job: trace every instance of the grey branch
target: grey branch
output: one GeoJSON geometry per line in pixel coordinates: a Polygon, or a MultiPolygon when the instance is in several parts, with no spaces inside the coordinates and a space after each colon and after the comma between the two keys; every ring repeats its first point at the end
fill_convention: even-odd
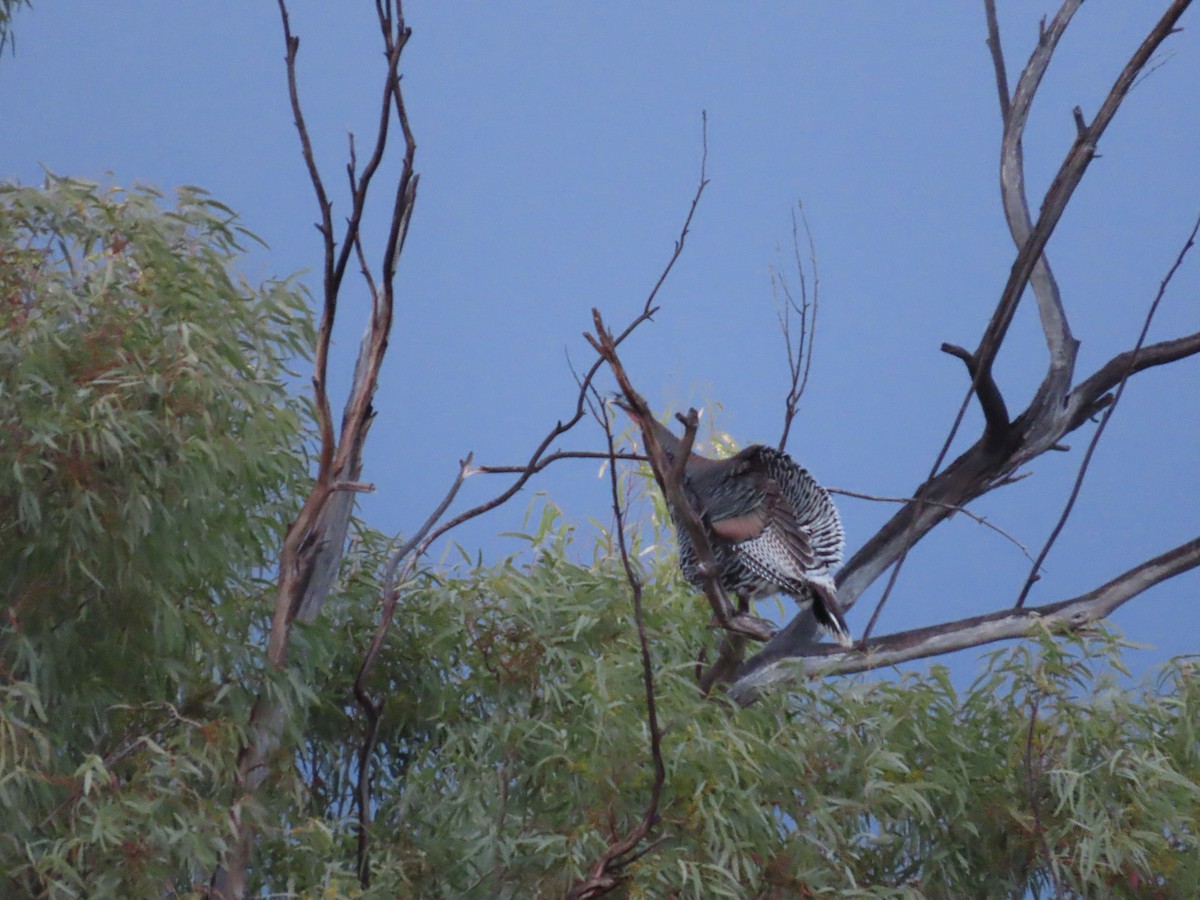
{"type": "MultiPolygon", "coordinates": [[[[1112,401],[1108,394],[1124,376],[1200,353],[1200,332],[1121,353],[1073,388],[1074,345],[1050,271],[1042,260],[1042,251],[1095,152],[1095,146],[1151,54],[1171,33],[1190,0],[1174,0],[1123,68],[1091,124],[1084,123],[1043,200],[1039,219],[1030,232],[1024,192],[1020,140],[1032,100],[1054,49],[1078,3],[1068,0],[1041,36],[1009,102],[993,9],[989,5],[989,39],[1006,128],[1002,151],[1002,188],[1007,218],[1019,251],[976,352],[957,354],[972,366],[972,391],[995,395],[984,402],[990,428],[944,469],[941,464],[962,420],[963,406],[928,477],[912,494],[913,498],[861,546],[837,575],[839,601],[845,611],[892,565],[901,563],[910,548],[960,507],[1013,480],[1018,470],[1045,452],[1061,449],[1063,439],[1112,401]],[[1048,373],[1031,404],[1011,421],[1000,440],[996,433],[1005,417],[1002,397],[991,381],[991,367],[1025,286],[1032,278],[1051,358],[1048,373]]],[[[810,654],[814,629],[810,613],[801,613],[775,636],[746,667],[757,667],[784,657],[810,654]]]]}
{"type": "Polygon", "coordinates": [[[865,652],[829,647],[803,656],[748,663],[729,692],[740,703],[750,703],[764,689],[799,678],[856,673],[1029,635],[1037,628],[1064,629],[1077,632],[1106,617],[1128,601],[1161,582],[1200,565],[1200,536],[1129,570],[1091,592],[1056,603],[1021,609],[1008,608],[993,613],[886,636],[868,642],[865,652]]]}

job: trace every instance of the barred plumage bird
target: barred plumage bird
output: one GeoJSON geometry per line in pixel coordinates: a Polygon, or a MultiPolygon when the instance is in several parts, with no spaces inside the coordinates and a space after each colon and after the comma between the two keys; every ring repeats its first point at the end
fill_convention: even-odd
{"type": "MultiPolygon", "coordinates": [[[[840,518],[828,493],[785,452],[755,443],[728,459],[718,460],[691,454],[683,472],[683,489],[704,526],[726,591],[739,597],[739,609],[746,612],[751,601],[777,593],[790,594],[801,608],[810,606],[819,625],[845,647],[852,642],[837,601],[837,593],[832,574],[841,561],[844,539],[840,518]]],[[[685,579],[696,587],[702,586],[692,541],[671,508],[679,546],[680,564],[685,579]]],[[[669,459],[677,458],[682,441],[656,419],[644,420],[623,403],[618,403],[643,430],[650,428],[669,459]]]]}

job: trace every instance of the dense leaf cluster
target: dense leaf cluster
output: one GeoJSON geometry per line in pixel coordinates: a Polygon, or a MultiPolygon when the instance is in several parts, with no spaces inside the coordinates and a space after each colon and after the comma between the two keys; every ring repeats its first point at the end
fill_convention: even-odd
{"type": "MultiPolygon", "coordinates": [[[[316,624],[296,627],[288,671],[270,679],[260,671],[269,570],[284,527],[305,489],[305,410],[287,394],[285,366],[311,339],[303,298],[285,284],[252,289],[232,275],[238,233],[228,211],[192,190],[168,208],[152,191],[115,192],[54,178],[43,188],[0,191],[0,770],[0,895],[140,897],[199,893],[230,836],[230,811],[259,822],[254,889],[284,896],[528,897],[561,895],[644,810],[652,777],[639,652],[626,576],[603,528],[585,552],[552,505],[544,504],[521,553],[495,564],[437,565],[408,582],[370,689],[387,704],[370,765],[371,888],[363,890],[354,868],[362,722],[349,689],[373,627],[388,541],[360,524],[334,594],[316,624]],[[265,678],[287,711],[289,748],[253,804],[239,798],[235,763],[254,684],[265,678]]],[[[804,682],[744,710],[700,695],[695,682],[698,649],[712,643],[703,603],[679,580],[674,559],[651,526],[633,555],[642,569],[667,772],[666,790],[647,852],[625,870],[624,894],[637,897],[1023,896],[1030,891],[1086,896],[1194,896],[1200,886],[1200,674],[1189,660],[1170,664],[1151,685],[1131,688],[1119,669],[1121,646],[1113,637],[1043,638],[996,653],[972,686],[961,689],[946,671],[804,682]]]]}
{"type": "MultiPolygon", "coordinates": [[[[701,698],[695,683],[696,649],[708,640],[700,602],[677,582],[672,559],[653,564],[646,596],[667,768],[667,788],[654,848],[627,871],[629,896],[790,897],[836,892],[846,896],[1022,896],[1029,890],[1093,896],[1188,896],[1200,882],[1196,821],[1200,815],[1200,673],[1190,661],[1170,665],[1149,687],[1130,688],[1120,669],[1121,642],[1101,633],[1083,640],[1045,637],[993,655],[975,684],[957,690],[946,668],[883,679],[876,676],[806,683],[745,710],[701,698]]],[[[605,547],[589,565],[570,561],[568,528],[547,522],[532,539],[535,562],[474,569],[459,578],[428,580],[409,594],[388,651],[392,669],[378,689],[389,696],[390,734],[379,749],[374,884],[380,896],[557,896],[644,810],[652,775],[628,585],[605,547]]]]}
{"type": "Polygon", "coordinates": [[[283,282],[252,289],[233,274],[241,237],[231,212],[194,189],[184,189],[170,208],[153,190],[118,191],[51,176],[44,188],[0,187],[0,591],[4,604],[0,651],[4,698],[0,745],[3,871],[28,869],[22,885],[59,883],[68,891],[91,893],[143,878],[171,882],[215,858],[232,798],[227,781],[249,699],[238,685],[262,657],[253,630],[267,573],[305,477],[305,408],[287,392],[285,364],[311,345],[309,314],[303,297],[283,282]]]}

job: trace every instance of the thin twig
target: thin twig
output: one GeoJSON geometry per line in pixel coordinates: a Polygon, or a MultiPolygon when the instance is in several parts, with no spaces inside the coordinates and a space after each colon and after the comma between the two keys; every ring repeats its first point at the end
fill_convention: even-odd
{"type": "MultiPolygon", "coordinates": [[[[548,464],[546,452],[557,439],[572,429],[584,417],[589,388],[604,361],[598,357],[580,382],[574,413],[566,422],[559,421],[540,442],[512,484],[496,496],[438,525],[466,477],[475,472],[470,453],[460,465],[459,474],[447,495],[416,534],[392,555],[385,574],[380,622],[356,676],[354,693],[367,721],[359,754],[358,817],[359,873],[362,886],[368,887],[367,830],[370,820],[369,759],[374,746],[383,703],[373,701],[365,687],[393,619],[400,588],[435,541],[458,526],[505,503],[519,491],[531,477],[548,464]]],[[[373,384],[379,369],[373,362],[387,345],[373,343],[374,335],[384,334],[390,325],[393,294],[394,265],[404,244],[417,184],[411,165],[416,148],[400,89],[398,72],[389,82],[390,95],[405,136],[406,150],[404,167],[397,191],[383,265],[383,284],[376,297],[370,340],[364,347],[367,370],[362,377],[373,384]]],[[[706,182],[707,137],[705,120],[700,180],[672,254],[639,313],[614,340],[617,345],[657,311],[653,301],[680,256],[706,182]]],[[[410,34],[399,11],[394,17],[391,4],[377,0],[376,9],[391,65],[399,61],[398,49],[410,34]]],[[[346,418],[365,427],[371,414],[370,403],[349,407],[346,418]]],[[[553,458],[568,458],[576,454],[564,450],[553,458]]]]}
{"type": "Polygon", "coordinates": [[[786,301],[777,315],[785,342],[789,369],[790,382],[785,401],[785,421],[778,448],[784,450],[799,404],[808,383],[815,344],[819,299],[819,272],[813,236],[801,200],[797,204],[806,235],[813,276],[813,291],[811,305],[808,298],[807,280],[799,244],[796,212],[792,211],[792,249],[799,280],[800,302],[796,302],[785,279],[781,275],[776,281],[786,301]],[[799,319],[799,336],[793,344],[791,322],[793,311],[799,319]]]}
{"type": "MultiPolygon", "coordinates": [[[[1053,360],[1047,375],[1028,407],[1014,418],[1007,441],[976,440],[951,462],[946,462],[982,374],[976,351],[977,369],[929,475],[913,493],[916,499],[930,498],[948,504],[963,505],[1012,481],[1015,472],[1041,454],[1060,446],[1064,437],[1098,414],[1109,400],[1102,394],[1123,376],[1128,358],[1121,353],[1076,387],[1071,387],[1075,345],[1065,326],[1065,316],[1058,316],[1052,294],[1039,287],[1040,267],[1034,262],[1033,286],[1053,360]]],[[[836,580],[843,609],[849,609],[883,573],[894,570],[871,619],[876,623],[913,545],[951,515],[945,508],[917,502],[906,504],[855,552],[838,573],[836,580]]],[[[1027,111],[1060,29],[1056,26],[1043,28],[1038,45],[1015,91],[1005,124],[1006,148],[1011,146],[1027,111]]],[[[766,666],[784,657],[804,655],[816,625],[810,612],[798,613],[745,667],[766,666]]],[[[1164,40],[1185,4],[1178,0],[1152,30],[1111,91],[1102,113],[1086,130],[1092,135],[1111,118],[1122,97],[1127,74],[1143,60],[1145,49],[1164,40]]],[[[1200,352],[1199,333],[1143,348],[1134,370],[1164,364],[1200,352]]],[[[1086,160],[1081,148],[1073,147],[1060,168],[1060,178],[1045,199],[1061,205],[1068,201],[1086,160]]],[[[1017,269],[1026,264],[1021,255],[1033,252],[1027,240],[1018,253],[1017,269]]],[[[1060,8],[1059,18],[1074,8],[1075,0],[1060,8]]],[[[1002,158],[1011,162],[1019,157],[1004,151],[1002,158]]],[[[1013,206],[1007,200],[1012,191],[1006,189],[1006,215],[1013,206]]],[[[1045,213],[1038,227],[1048,227],[1045,213]]],[[[1001,182],[1016,184],[1006,177],[1001,182]]]]}
{"type": "MultiPolygon", "coordinates": [[[[610,460],[610,454],[602,451],[557,451],[542,458],[532,468],[533,473],[539,472],[554,462],[565,459],[577,459],[610,460]]],[[[531,470],[529,463],[524,465],[496,466],[479,466],[474,469],[478,474],[523,474],[531,470]]],[[[648,459],[645,455],[632,452],[617,452],[614,457],[619,460],[644,462],[648,459]]]]}
{"type": "Polygon", "coordinates": [[[1038,712],[1041,696],[1035,694],[1030,704],[1030,713],[1025,745],[1024,760],[1027,793],[1034,819],[1035,831],[1048,867],[1054,888],[1054,897],[1063,897],[1057,874],[1057,867],[1046,837],[1034,780],[1032,754],[1038,712]]]}
{"type": "Polygon", "coordinates": [[[277,0],[285,39],[286,53],[285,59],[289,97],[302,154],[318,203],[321,219],[317,227],[322,237],[324,259],[323,274],[323,303],[314,362],[314,397],[321,443],[318,471],[318,477],[327,476],[332,463],[334,444],[332,417],[326,386],[327,382],[328,354],[337,307],[337,293],[332,280],[335,254],[335,241],[332,220],[331,205],[313,153],[311,140],[299,98],[296,61],[300,40],[291,32],[289,12],[285,0],[277,0]]]}
{"type": "Polygon", "coordinates": [[[454,499],[465,480],[472,472],[472,454],[468,456],[460,462],[458,474],[441,502],[414,535],[392,555],[384,574],[383,603],[380,620],[368,649],[364,655],[354,682],[353,693],[363,712],[367,723],[360,748],[357,791],[358,839],[358,870],[360,879],[366,887],[370,879],[367,865],[367,842],[370,819],[370,758],[377,739],[384,701],[374,702],[367,689],[367,681],[383,645],[393,620],[399,596],[397,572],[402,560],[407,560],[403,581],[415,566],[420,556],[411,552],[422,541],[454,499]]]}
{"type": "Polygon", "coordinates": [[[1141,331],[1129,358],[1129,365],[1118,384],[1111,403],[1106,408],[1103,416],[1086,449],[1069,496],[1059,518],[1034,562],[1014,606],[1022,608],[1037,578],[1040,567],[1066,524],[1079,495],[1094,452],[1122,396],[1159,305],[1172,279],[1193,246],[1200,228],[1200,217],[1198,217],[1187,239],[1167,273],[1161,282],[1155,297],[1145,317],[1141,331]]]}
{"type": "MultiPolygon", "coordinates": [[[[535,448],[525,466],[512,469],[519,476],[505,491],[486,501],[459,514],[436,528],[415,551],[420,556],[439,538],[466,522],[502,505],[523,488],[531,477],[545,467],[544,460],[548,449],[558,439],[575,427],[584,416],[589,389],[604,362],[599,356],[580,380],[576,379],[579,387],[575,408],[571,417],[564,421],[560,420],[545,436],[535,448]]],[[[659,308],[653,305],[658,292],[682,253],[699,202],[708,182],[706,175],[707,145],[706,114],[704,118],[703,148],[698,186],[693,196],[680,233],[674,244],[673,251],[659,277],[646,299],[641,310],[612,341],[618,347],[641,325],[652,318],[659,308]]]]}
{"type": "Polygon", "coordinates": [[[991,522],[985,517],[975,513],[965,506],[940,502],[917,497],[895,497],[876,495],[830,487],[825,488],[830,493],[870,501],[902,504],[909,503],[922,503],[953,511],[962,513],[976,522],[994,531],[1017,547],[1027,559],[1033,562],[1033,558],[1026,545],[1010,533],[991,522]]]}
{"type": "Polygon", "coordinates": [[[639,856],[638,847],[658,821],[658,808],[665,782],[665,767],[661,746],[661,732],[658,720],[653,676],[654,672],[642,606],[642,584],[630,561],[624,525],[624,512],[621,504],[616,462],[617,458],[611,420],[603,403],[599,401],[594,407],[602,422],[610,457],[609,476],[620,556],[630,589],[641,654],[651,755],[655,774],[645,812],[639,822],[620,840],[612,842],[593,867],[589,876],[576,884],[566,896],[575,900],[598,897],[615,889],[619,883],[619,871],[639,856]]]}

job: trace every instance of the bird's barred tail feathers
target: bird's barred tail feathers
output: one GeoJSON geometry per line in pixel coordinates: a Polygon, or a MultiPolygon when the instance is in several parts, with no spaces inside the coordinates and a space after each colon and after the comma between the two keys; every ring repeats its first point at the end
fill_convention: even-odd
{"type": "Polygon", "coordinates": [[[819,626],[832,637],[843,647],[849,647],[854,644],[837,600],[836,587],[830,582],[814,580],[811,582],[813,598],[812,610],[819,626]]]}

